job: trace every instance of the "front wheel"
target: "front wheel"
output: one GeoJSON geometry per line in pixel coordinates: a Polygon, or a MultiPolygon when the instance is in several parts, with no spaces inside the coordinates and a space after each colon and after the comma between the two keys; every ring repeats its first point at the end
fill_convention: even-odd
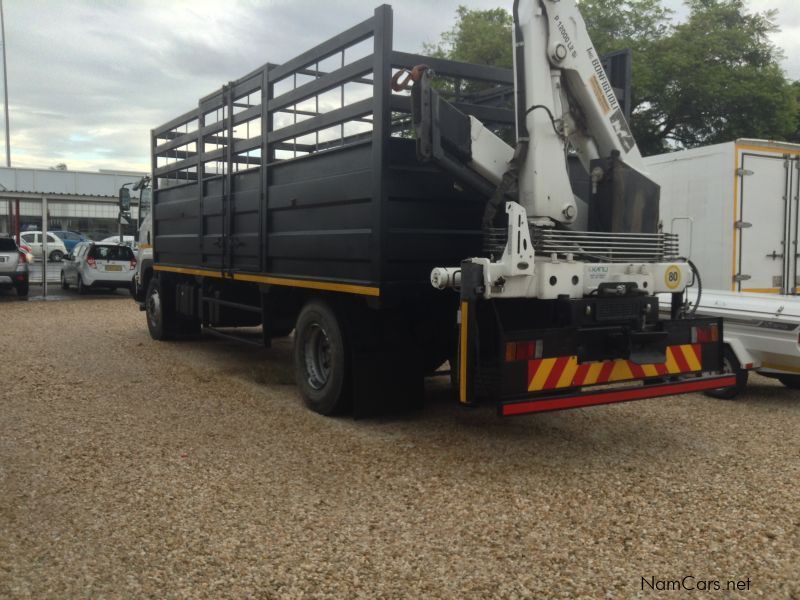
{"type": "Polygon", "coordinates": [[[152,338],[159,341],[164,341],[174,338],[174,321],[170,303],[165,292],[165,285],[157,278],[155,277],[150,280],[145,298],[145,308],[148,330],[152,338]]]}
{"type": "Polygon", "coordinates": [[[718,399],[733,400],[742,392],[746,385],[748,380],[749,372],[741,367],[739,362],[730,346],[725,345],[723,359],[723,372],[727,374],[734,374],[736,377],[736,384],[730,387],[711,390],[704,392],[707,396],[718,399]]]}
{"type": "Polygon", "coordinates": [[[294,361],[297,384],[307,406],[316,412],[325,415],[331,415],[344,411],[347,407],[349,398],[346,392],[346,371],[348,364],[342,328],[335,312],[326,303],[319,301],[311,301],[302,309],[296,324],[294,344],[294,361]]]}
{"type": "Polygon", "coordinates": [[[64,254],[59,250],[54,250],[50,255],[50,260],[54,262],[60,262],[63,260],[64,254]]]}

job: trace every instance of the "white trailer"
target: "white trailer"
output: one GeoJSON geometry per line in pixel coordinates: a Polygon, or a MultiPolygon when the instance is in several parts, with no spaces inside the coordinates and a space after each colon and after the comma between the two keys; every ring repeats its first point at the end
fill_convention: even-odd
{"type": "MultiPolygon", "coordinates": [[[[696,263],[702,278],[702,292],[696,315],[723,317],[726,368],[737,373],[738,386],[711,394],[720,397],[733,397],[746,383],[749,369],[778,379],[789,388],[800,388],[800,305],[798,269],[798,218],[800,214],[800,145],[748,139],[645,158],[651,177],[661,186],[660,217],[663,231],[680,234],[680,254],[696,263]]],[[[688,298],[694,305],[697,291],[691,290],[688,298]]]]}
{"type": "Polygon", "coordinates": [[[747,139],[645,158],[650,177],[661,186],[661,221],[665,232],[680,233],[682,255],[691,258],[699,268],[705,288],[743,292],[794,295],[800,291],[798,267],[798,224],[800,189],[800,145],[747,139]]]}

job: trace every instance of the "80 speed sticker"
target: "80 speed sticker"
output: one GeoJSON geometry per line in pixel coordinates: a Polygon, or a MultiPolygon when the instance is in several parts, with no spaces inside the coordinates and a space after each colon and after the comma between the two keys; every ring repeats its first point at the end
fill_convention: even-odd
{"type": "Polygon", "coordinates": [[[664,277],[667,288],[672,290],[676,289],[681,286],[682,278],[682,273],[680,268],[673,265],[668,268],[665,272],[665,276],[664,277]]]}

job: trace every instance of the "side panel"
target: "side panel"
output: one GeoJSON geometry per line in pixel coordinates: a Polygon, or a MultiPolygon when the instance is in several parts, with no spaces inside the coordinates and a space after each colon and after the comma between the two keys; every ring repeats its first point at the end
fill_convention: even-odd
{"type": "Polygon", "coordinates": [[[363,144],[355,147],[279,163],[269,166],[269,208],[267,216],[267,271],[274,274],[327,279],[331,278],[362,282],[378,282],[377,262],[371,251],[376,245],[373,230],[371,144],[363,144]]]}
{"type": "Polygon", "coordinates": [[[649,174],[661,187],[660,217],[664,231],[678,234],[680,241],[680,254],[694,261],[700,270],[704,288],[728,290],[732,289],[734,264],[734,204],[735,144],[729,143],[652,157],[645,159],[649,174]]]}
{"type": "Polygon", "coordinates": [[[390,162],[387,178],[384,278],[396,287],[411,284],[425,291],[431,290],[429,279],[431,270],[438,266],[458,266],[465,257],[480,255],[482,242],[481,223],[486,200],[482,196],[456,185],[452,177],[435,167],[417,162],[414,141],[393,139],[390,145],[390,162]]]}

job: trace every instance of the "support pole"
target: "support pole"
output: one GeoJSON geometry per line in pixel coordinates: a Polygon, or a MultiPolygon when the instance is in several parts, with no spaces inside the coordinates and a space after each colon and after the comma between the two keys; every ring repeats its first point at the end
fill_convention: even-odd
{"type": "Polygon", "coordinates": [[[42,275],[43,297],[47,298],[47,270],[48,254],[47,243],[48,221],[47,217],[48,207],[47,198],[43,196],[42,201],[42,275]]]}

